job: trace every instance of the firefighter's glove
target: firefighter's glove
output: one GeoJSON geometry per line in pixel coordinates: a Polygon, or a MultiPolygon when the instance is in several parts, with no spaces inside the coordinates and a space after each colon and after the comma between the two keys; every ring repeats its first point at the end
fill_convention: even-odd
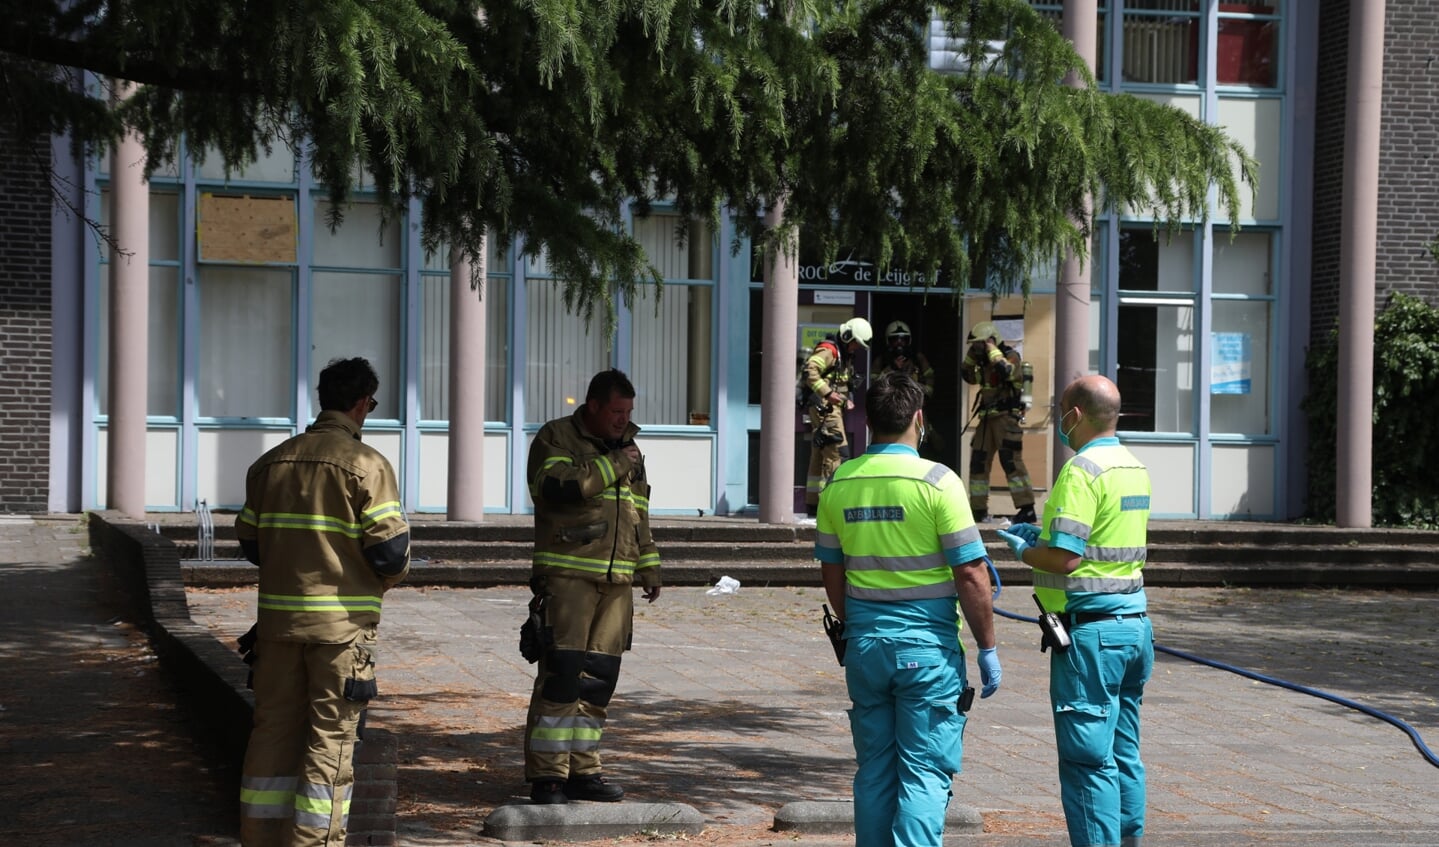
{"type": "Polygon", "coordinates": [[[1000,687],[1002,676],[1002,670],[997,654],[997,648],[988,648],[979,650],[978,661],[982,685],[981,698],[987,698],[994,694],[1000,687]]]}
{"type": "Polygon", "coordinates": [[[553,630],[546,626],[546,607],[549,595],[536,594],[529,603],[526,619],[521,626],[519,636],[519,650],[523,658],[530,663],[538,662],[553,646],[553,630]]]}
{"type": "Polygon", "coordinates": [[[243,660],[250,669],[247,674],[246,685],[247,689],[253,690],[253,666],[257,658],[256,647],[258,639],[258,623],[254,623],[246,633],[237,639],[238,649],[243,660]]]}
{"type": "Polygon", "coordinates": [[[240,655],[247,665],[253,665],[255,661],[256,657],[255,649],[258,638],[258,623],[256,623],[243,635],[237,639],[237,643],[240,655]]]}
{"type": "Polygon", "coordinates": [[[1003,530],[997,530],[997,533],[1000,537],[1008,545],[1016,559],[1022,563],[1024,551],[1034,545],[1020,535],[1003,530]]]}

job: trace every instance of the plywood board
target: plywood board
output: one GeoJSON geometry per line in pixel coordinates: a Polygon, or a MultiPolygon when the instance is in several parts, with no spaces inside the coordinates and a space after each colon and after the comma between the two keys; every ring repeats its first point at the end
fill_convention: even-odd
{"type": "Polygon", "coordinates": [[[294,264],[297,260],[297,228],[295,202],[293,197],[258,197],[202,193],[199,202],[199,223],[197,233],[201,261],[253,264],[294,264]]]}

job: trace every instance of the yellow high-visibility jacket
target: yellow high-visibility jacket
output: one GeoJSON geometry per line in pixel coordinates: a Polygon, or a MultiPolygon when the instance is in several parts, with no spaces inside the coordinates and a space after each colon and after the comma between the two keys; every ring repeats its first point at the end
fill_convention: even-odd
{"type": "MultiPolygon", "coordinates": [[[[611,448],[584,427],[581,408],[570,417],[552,420],[540,430],[530,448],[527,471],[531,496],[535,503],[535,548],[532,561],[535,574],[553,573],[595,581],[627,584],[636,581],[648,589],[660,585],[660,557],[649,526],[649,488],[642,461],[634,464],[620,448],[611,448]]],[[[622,441],[632,441],[640,428],[630,423],[622,441]]]]}
{"type": "Polygon", "coordinates": [[[261,639],[321,643],[346,643],[362,630],[379,623],[382,592],[400,582],[408,572],[410,536],[393,469],[381,453],[360,441],[360,426],[340,411],[323,411],[307,430],[270,450],[252,464],[246,478],[246,502],[235,523],[236,533],[247,556],[259,566],[258,632],[261,639]]]}

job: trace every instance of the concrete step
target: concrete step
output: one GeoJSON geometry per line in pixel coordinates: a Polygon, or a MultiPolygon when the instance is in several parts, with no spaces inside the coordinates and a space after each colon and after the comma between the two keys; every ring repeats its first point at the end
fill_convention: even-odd
{"type": "MultiPolygon", "coordinates": [[[[1199,540],[1173,541],[1162,535],[1149,544],[1149,563],[1204,564],[1219,566],[1283,565],[1301,561],[1311,564],[1342,565],[1383,564],[1393,566],[1422,565],[1435,560],[1435,546],[1386,543],[1332,545],[1327,543],[1256,543],[1248,539],[1227,538],[1224,544],[1199,540]]],[[[754,541],[736,537],[712,541],[674,538],[658,541],[663,561],[730,562],[811,562],[814,541],[810,538],[794,537],[787,541],[754,541]]],[[[437,539],[418,533],[412,540],[412,556],[436,564],[529,561],[533,548],[532,539],[437,539]]],[[[1005,544],[992,532],[983,533],[991,557],[998,562],[1011,557],[1005,544]]],[[[237,541],[219,540],[214,543],[214,559],[241,559],[237,541]]],[[[196,558],[199,550],[194,539],[175,539],[181,558],[196,558]]]]}
{"type": "MultiPolygon", "coordinates": [[[[656,541],[661,544],[679,542],[712,542],[789,544],[801,539],[812,543],[814,529],[785,525],[762,524],[752,521],[741,521],[710,524],[680,523],[673,524],[656,521],[651,528],[656,541]]],[[[411,523],[411,535],[415,543],[459,541],[487,543],[534,543],[533,519],[522,519],[519,523],[512,520],[502,523],[460,523],[416,520],[411,523]]],[[[198,543],[198,527],[193,523],[172,522],[159,524],[160,534],[182,545],[198,543]]],[[[215,543],[235,540],[233,520],[223,516],[217,516],[214,527],[215,543]]]]}

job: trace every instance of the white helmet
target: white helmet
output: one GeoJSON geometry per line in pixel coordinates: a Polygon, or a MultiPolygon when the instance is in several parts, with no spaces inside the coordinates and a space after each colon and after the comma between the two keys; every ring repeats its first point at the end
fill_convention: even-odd
{"type": "Polygon", "coordinates": [[[868,350],[873,333],[872,328],[866,319],[857,317],[849,320],[840,325],[838,336],[841,343],[847,345],[850,341],[855,341],[868,350]]]}

